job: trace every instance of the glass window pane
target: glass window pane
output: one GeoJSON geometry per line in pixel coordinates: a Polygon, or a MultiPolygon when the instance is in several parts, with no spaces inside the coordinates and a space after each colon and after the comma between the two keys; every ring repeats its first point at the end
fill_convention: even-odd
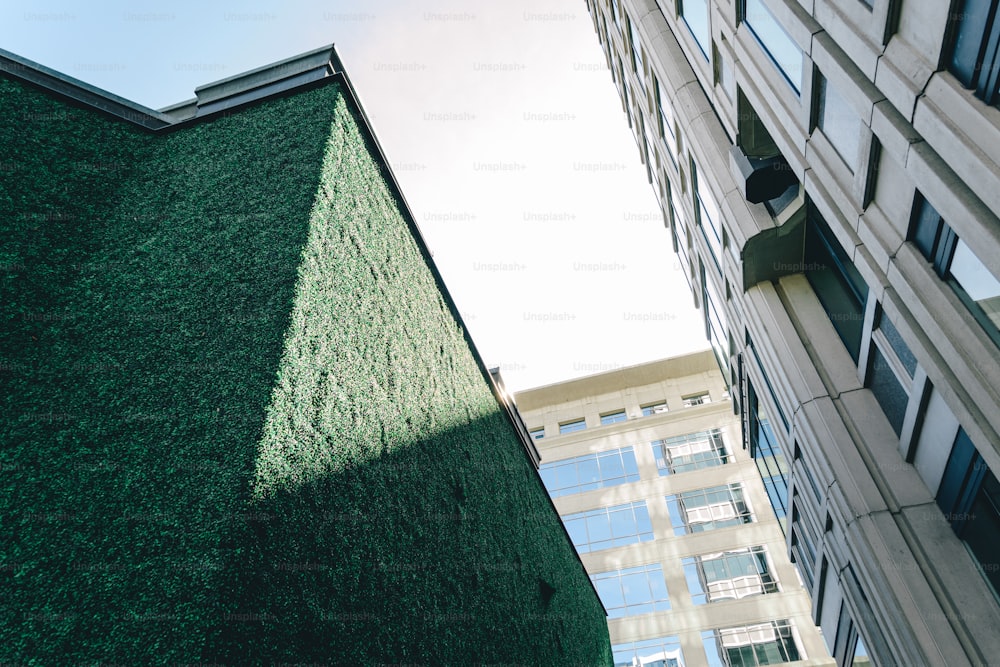
{"type": "Polygon", "coordinates": [[[793,87],[797,94],[801,89],[803,58],[802,52],[774,16],[770,12],[761,0],[746,0],[745,11],[745,21],[778,68],[793,87]]]}
{"type": "Polygon", "coordinates": [[[581,484],[585,484],[598,481],[601,479],[600,469],[596,460],[592,458],[584,458],[577,461],[577,473],[581,484]]]}
{"type": "Polygon", "coordinates": [[[582,419],[560,424],[559,429],[560,434],[570,433],[586,429],[585,420],[582,419]]]}
{"type": "MultiPolygon", "coordinates": [[[[611,525],[611,521],[609,521],[609,515],[602,514],[594,516],[588,516],[586,522],[588,537],[591,543],[595,543],[610,540],[612,536],[611,525]]],[[[620,512],[614,512],[612,516],[620,515],[620,512]]]]}
{"type": "Polygon", "coordinates": [[[560,465],[555,468],[555,473],[556,479],[555,484],[555,488],[559,490],[569,489],[578,485],[580,482],[575,464],[570,463],[569,465],[560,465]]]}
{"type": "Polygon", "coordinates": [[[857,168],[862,127],[859,117],[834,87],[829,84],[825,77],[819,77],[820,86],[818,124],[820,128],[852,172],[857,168]]]}
{"type": "Polygon", "coordinates": [[[865,303],[868,288],[855,267],[816,212],[811,210],[807,223],[805,251],[806,275],[832,323],[854,360],[858,360],[863,332],[865,303]]]}
{"type": "Polygon", "coordinates": [[[613,609],[620,608],[625,606],[625,599],[617,573],[608,573],[595,578],[595,584],[600,598],[605,607],[609,612],[613,609]]]}
{"type": "Polygon", "coordinates": [[[626,421],[626,414],[624,410],[611,413],[600,416],[602,426],[616,423],[626,421]]]}
{"type": "Polygon", "coordinates": [[[938,238],[941,230],[942,219],[936,210],[922,196],[918,196],[917,207],[914,217],[912,234],[914,243],[928,261],[933,261],[938,238]]]}
{"type": "Polygon", "coordinates": [[[896,356],[912,378],[916,368],[917,361],[909,347],[905,342],[897,329],[888,318],[883,315],[880,319],[879,329],[885,336],[896,356]]]}
{"type": "Polygon", "coordinates": [[[586,522],[583,516],[576,518],[570,518],[568,517],[564,519],[564,524],[569,534],[574,545],[579,549],[588,543],[586,522]]]}
{"type": "Polygon", "coordinates": [[[709,8],[707,0],[683,0],[681,12],[683,18],[695,39],[705,58],[709,58],[710,35],[709,30],[709,8]]]}
{"type": "Polygon", "coordinates": [[[599,460],[601,477],[604,479],[625,477],[625,473],[619,453],[616,451],[606,455],[601,456],[599,460]]]}
{"type": "Polygon", "coordinates": [[[622,450],[622,457],[623,459],[625,472],[629,479],[636,480],[639,478],[637,465],[634,450],[632,447],[622,450]]]}
{"type": "Polygon", "coordinates": [[[667,96],[659,79],[656,79],[656,101],[659,114],[659,127],[660,133],[667,145],[670,158],[674,163],[676,159],[677,149],[674,126],[673,113],[667,96]]]}
{"type": "Polygon", "coordinates": [[[971,300],[982,312],[994,328],[1000,328],[1000,282],[987,268],[963,240],[957,239],[953,257],[949,267],[950,274],[959,284],[971,300]]]}
{"type": "Polygon", "coordinates": [[[989,15],[991,11],[991,0],[959,0],[952,16],[958,18],[953,50],[948,65],[951,72],[968,88],[976,88],[983,69],[981,53],[983,42],[986,36],[986,29],[989,25],[989,15]]]}
{"type": "Polygon", "coordinates": [[[645,572],[629,571],[621,575],[621,583],[626,604],[640,604],[650,601],[650,593],[649,586],[645,572]]]}
{"type": "Polygon", "coordinates": [[[652,539],[652,528],[647,507],[644,501],[638,501],[633,504],[633,510],[635,514],[636,527],[641,535],[648,535],[648,539],[652,539]]]}
{"type": "Polygon", "coordinates": [[[616,667],[622,666],[631,667],[636,664],[652,667],[681,667],[685,664],[677,637],[661,637],[653,639],[613,645],[612,649],[616,667]]]}
{"type": "Polygon", "coordinates": [[[876,345],[874,349],[872,365],[869,375],[869,386],[896,434],[900,434],[909,399],[909,395],[906,389],[902,386],[886,360],[880,348],[876,345]]]}
{"type": "Polygon", "coordinates": [[[634,535],[638,532],[634,516],[630,506],[623,507],[625,508],[610,512],[610,519],[612,536],[616,538],[634,535]]]}

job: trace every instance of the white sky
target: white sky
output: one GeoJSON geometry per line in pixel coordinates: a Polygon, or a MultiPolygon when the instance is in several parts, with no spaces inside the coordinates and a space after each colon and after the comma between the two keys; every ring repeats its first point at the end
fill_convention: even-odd
{"type": "Polygon", "coordinates": [[[500,367],[508,389],[516,391],[613,368],[707,348],[702,321],[672,251],[669,238],[583,0],[508,0],[490,3],[453,0],[284,1],[280,3],[221,1],[157,3],[140,0],[104,0],[94,9],[78,1],[7,2],[0,7],[0,47],[154,109],[191,98],[197,86],[334,42],[439,267],[486,364],[500,367]]]}

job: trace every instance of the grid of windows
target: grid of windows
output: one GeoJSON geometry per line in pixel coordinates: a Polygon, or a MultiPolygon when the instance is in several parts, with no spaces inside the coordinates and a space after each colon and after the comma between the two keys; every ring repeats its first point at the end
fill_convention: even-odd
{"type": "Polygon", "coordinates": [[[923,196],[917,193],[909,237],[925,257],[931,262],[936,273],[946,281],[973,316],[995,343],[1000,347],[1000,282],[965,242],[960,239],[938,213],[923,196]]]}
{"type": "Polygon", "coordinates": [[[826,78],[821,75],[817,78],[819,86],[817,124],[827,138],[852,172],[857,168],[859,154],[862,125],[860,118],[850,106],[845,98],[830,84],[826,78]]]}
{"type": "Polygon", "coordinates": [[[655,441],[651,443],[658,470],[661,476],[723,465],[729,462],[730,456],[727,452],[719,429],[708,430],[655,441]]]}
{"type": "Polygon", "coordinates": [[[680,4],[680,14],[683,20],[688,27],[706,60],[709,58],[710,41],[709,18],[709,5],[707,0],[683,0],[680,4]]]}
{"type": "Polygon", "coordinates": [[[803,53],[766,6],[762,0],[745,0],[744,9],[744,21],[768,55],[797,93],[801,91],[803,67],[803,53]]]}
{"type": "Polygon", "coordinates": [[[617,644],[612,645],[614,663],[615,667],[632,667],[636,665],[642,665],[646,667],[684,667],[684,662],[679,642],[676,636],[666,636],[653,639],[617,644]]]}
{"type": "Polygon", "coordinates": [[[665,496],[675,536],[706,531],[753,522],[754,518],[749,505],[744,496],[742,485],[739,482],[665,496]]]}
{"type": "Polygon", "coordinates": [[[559,424],[559,434],[565,434],[585,430],[586,428],[586,423],[583,418],[559,424]]]}
{"type": "Polygon", "coordinates": [[[585,455],[543,464],[539,468],[539,473],[551,497],[559,497],[632,482],[640,480],[633,447],[629,447],[585,455]]]}
{"type": "Polygon", "coordinates": [[[644,565],[590,575],[610,619],[671,609],[661,566],[657,564],[644,565]]]}
{"type": "Polygon", "coordinates": [[[584,553],[649,541],[653,540],[653,533],[647,506],[643,500],[630,503],[608,507],[563,516],[564,524],[578,552],[584,553]]]}
{"type": "Polygon", "coordinates": [[[708,664],[712,667],[756,667],[764,665],[771,665],[803,659],[795,640],[792,626],[788,620],[777,620],[760,624],[712,630],[702,632],[702,638],[708,659],[708,664]]]}
{"type": "Polygon", "coordinates": [[[685,575],[694,605],[698,605],[778,592],[778,583],[771,569],[766,549],[763,545],[703,555],[682,559],[685,575]]]}

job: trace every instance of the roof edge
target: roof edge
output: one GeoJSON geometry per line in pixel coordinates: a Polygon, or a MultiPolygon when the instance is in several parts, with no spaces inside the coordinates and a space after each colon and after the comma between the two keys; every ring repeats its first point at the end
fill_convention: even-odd
{"type": "Polygon", "coordinates": [[[155,110],[109,92],[8,51],[0,49],[0,72],[29,83],[88,107],[93,108],[153,131],[176,126],[187,121],[198,120],[321,80],[343,71],[343,66],[333,44],[328,45],[197,87],[193,98],[155,110]]]}
{"type": "Polygon", "coordinates": [[[139,104],[57,71],[8,51],[0,48],[0,72],[5,72],[13,77],[36,85],[59,95],[100,110],[151,130],[155,130],[172,124],[173,120],[167,115],[139,104]]]}

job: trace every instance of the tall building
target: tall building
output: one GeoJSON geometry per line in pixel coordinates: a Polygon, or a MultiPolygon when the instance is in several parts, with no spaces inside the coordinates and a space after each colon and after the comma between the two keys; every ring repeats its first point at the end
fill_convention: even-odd
{"type": "Polygon", "coordinates": [[[674,250],[705,317],[706,332],[743,418],[743,435],[755,457],[783,457],[785,466],[761,468],[778,510],[787,514],[786,547],[812,592],[812,612],[839,664],[850,665],[866,653],[878,665],[979,665],[995,663],[1000,652],[1000,484],[1000,330],[1000,114],[997,110],[1000,20],[996,0],[587,0],[593,21],[662,210],[674,250]]]}
{"type": "Polygon", "coordinates": [[[327,47],[198,88],[195,99],[156,112],[6,52],[0,52],[0,340],[0,664],[313,664],[610,664],[606,614],[536,473],[537,453],[503,393],[484,366],[433,263],[335,50],[327,47]]]}
{"type": "Polygon", "coordinates": [[[756,465],[742,445],[740,425],[712,352],[708,351],[615,370],[517,393],[516,403],[541,453],[541,474],[607,610],[616,666],[697,667],[731,665],[828,665],[833,663],[811,618],[809,596],[786,554],[781,522],[773,511],[756,465]]]}

